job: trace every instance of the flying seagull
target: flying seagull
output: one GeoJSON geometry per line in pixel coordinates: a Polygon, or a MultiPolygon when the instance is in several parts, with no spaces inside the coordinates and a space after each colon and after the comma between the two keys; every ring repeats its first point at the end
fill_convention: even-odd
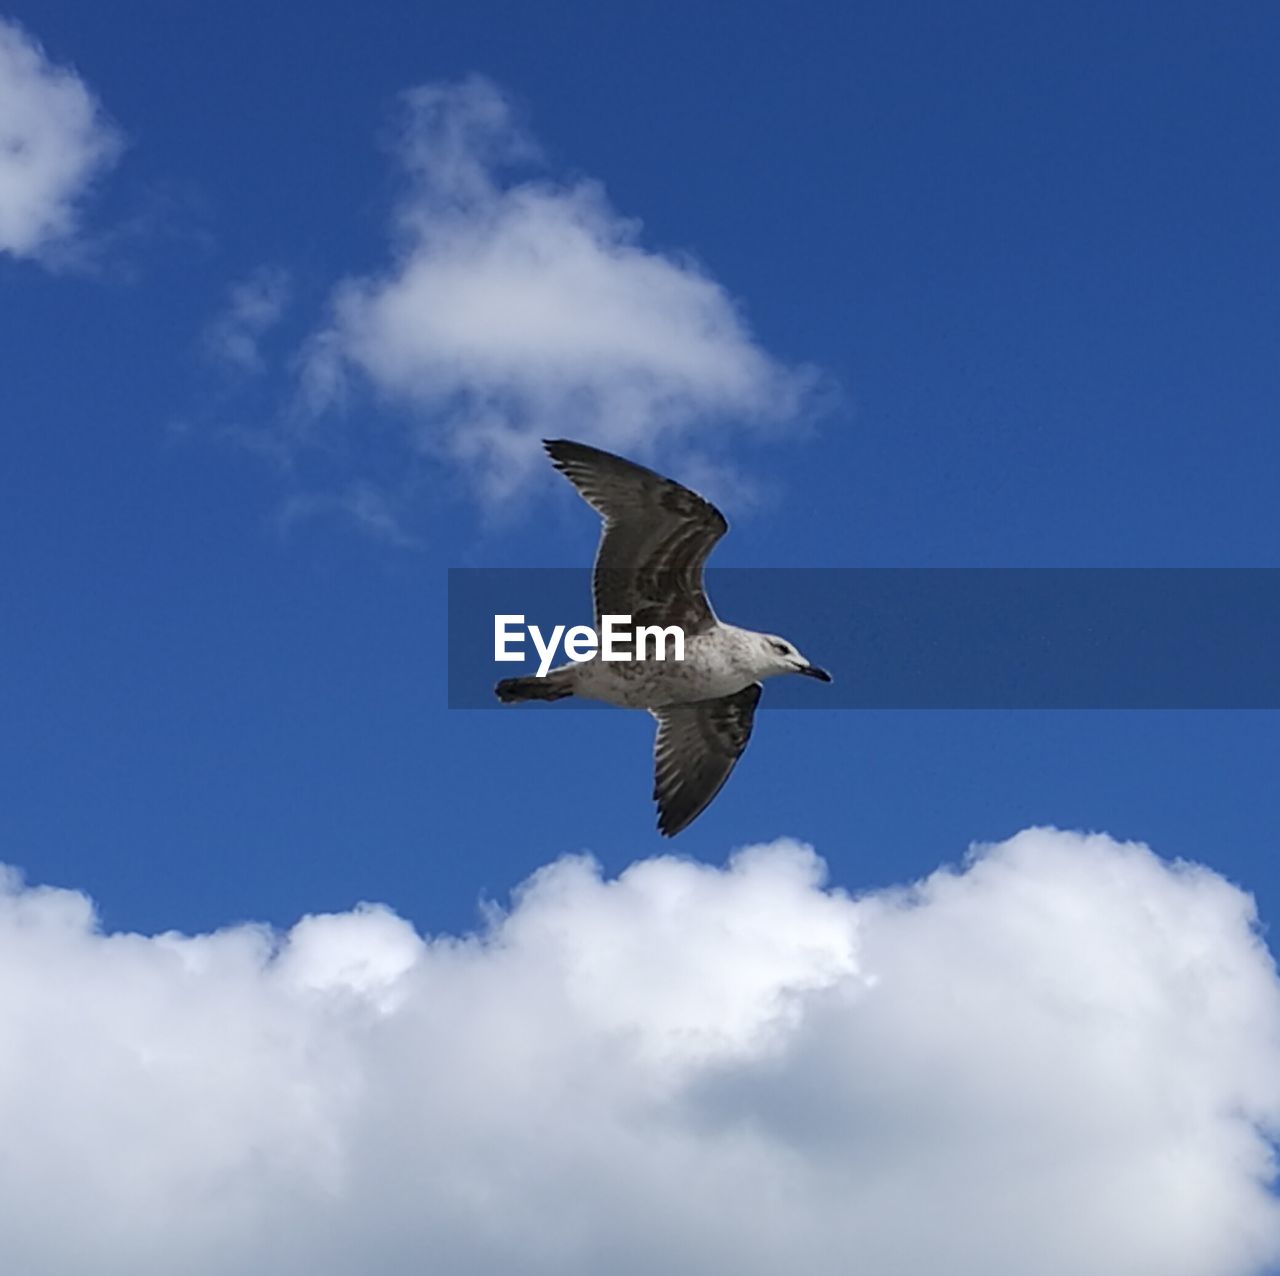
{"type": "Polygon", "coordinates": [[[694,491],[622,457],[570,440],[550,440],[543,443],[552,461],[604,521],[593,572],[593,599],[597,630],[604,615],[630,615],[633,625],[680,626],[685,636],[684,661],[587,661],[563,665],[541,676],[510,677],[497,682],[495,692],[503,703],[579,696],[623,707],[647,709],[657,720],[654,797],[659,811],[658,827],[663,836],[674,836],[690,824],[718,794],[748,743],[764,677],[794,672],[830,683],[831,676],[805,659],[787,639],[726,624],[716,617],[703,587],[703,566],[712,549],[729,527],[721,512],[694,491]]]}

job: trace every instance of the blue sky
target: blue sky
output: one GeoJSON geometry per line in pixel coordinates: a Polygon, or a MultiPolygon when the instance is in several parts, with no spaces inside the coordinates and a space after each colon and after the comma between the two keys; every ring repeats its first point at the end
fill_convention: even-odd
{"type": "MultiPolygon", "coordinates": [[[[591,851],[609,875],[662,852],[649,800],[650,723],[640,715],[447,711],[443,664],[448,567],[581,564],[595,545],[592,515],[509,441],[566,415],[565,429],[706,482],[734,524],[714,561],[725,566],[1276,566],[1280,319],[1278,10],[1269,5],[898,5],[258,4],[227,3],[22,3],[9,15],[97,98],[107,146],[62,233],[0,250],[6,463],[0,467],[0,549],[7,620],[0,632],[0,861],[93,897],[107,929],[196,932],[384,901],[423,932],[464,931],[533,871],[567,853],[591,851]],[[613,380],[574,396],[597,366],[559,351],[554,384],[504,350],[456,376],[422,353],[417,294],[393,337],[384,303],[432,234],[502,214],[522,181],[626,244],[659,317],[692,314],[691,370],[673,406],[655,391],[619,436],[613,380]],[[405,103],[415,85],[452,93],[473,74],[509,115],[451,177],[441,177],[440,102],[405,103]]],[[[816,846],[836,884],[856,894],[914,880],[1033,824],[1106,833],[1204,864],[1256,896],[1264,925],[1280,912],[1280,717],[1270,712],[773,712],[767,712],[725,793],[675,845],[678,853],[719,866],[735,847],[786,837],[816,846]]]]}
{"type": "MultiPolygon", "coordinates": [[[[3,806],[5,852],[38,878],[85,883],[119,925],[189,925],[388,897],[427,927],[465,923],[480,889],[500,894],[551,853],[588,846],[614,867],[653,850],[644,722],[445,713],[440,651],[447,566],[580,563],[595,541],[591,519],[550,488],[498,527],[467,499],[447,466],[426,473],[411,515],[423,545],[408,551],[321,517],[278,533],[278,514],[296,486],[217,434],[227,425],[262,426],[284,409],[289,361],[337,279],[381,264],[397,176],[385,150],[399,92],[479,70],[517,98],[555,173],[595,176],[653,249],[692,253],[740,304],[761,346],[780,360],[822,368],[842,394],[826,416],[721,448],[767,497],[741,513],[716,558],[725,565],[1272,566],[1276,561],[1277,398],[1274,86],[1265,53],[1276,22],[1257,7],[1221,23],[1195,7],[1172,7],[1156,25],[1117,5],[1056,17],[1046,8],[980,6],[943,18],[929,7],[811,8],[806,22],[758,9],[633,20],[583,7],[521,17],[521,6],[326,8],[322,40],[259,6],[123,8],[49,4],[21,11],[55,58],[81,70],[129,142],[117,168],[88,206],[87,233],[105,238],[97,270],[53,275],[27,262],[3,261],[11,439],[3,502],[10,602],[3,746],[21,780],[3,806]],[[203,338],[234,284],[265,268],[290,272],[299,301],[272,338],[268,384],[237,385],[201,356],[203,338]],[[573,807],[545,796],[564,784],[577,790],[573,807]]],[[[1270,901],[1280,794],[1272,780],[1280,728],[1273,714],[839,714],[767,717],[727,796],[680,843],[684,852],[716,859],[741,840],[787,832],[818,842],[849,885],[910,877],[1031,821],[1109,830],[1214,863],[1270,901]]]]}

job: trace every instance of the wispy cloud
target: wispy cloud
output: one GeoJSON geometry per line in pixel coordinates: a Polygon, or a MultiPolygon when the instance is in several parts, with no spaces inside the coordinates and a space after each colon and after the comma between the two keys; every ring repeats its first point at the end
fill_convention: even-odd
{"type": "Polygon", "coordinates": [[[71,251],[77,227],[79,205],[94,180],[114,163],[122,148],[121,135],[107,119],[92,92],[75,72],[53,64],[33,37],[14,21],[0,19],[0,250],[16,257],[55,263],[71,251]]]}
{"type": "Polygon", "coordinates": [[[279,514],[279,526],[286,532],[301,524],[317,518],[336,518],[356,527],[374,538],[401,549],[420,549],[423,541],[408,528],[401,501],[385,489],[367,481],[355,481],[337,493],[297,493],[286,501],[279,514]]]}
{"type": "Polygon", "coordinates": [[[0,1205],[7,1265],[30,1276],[89,1271],[222,1273],[228,1271],[527,1273],[845,1273],[1076,1276],[1083,1271],[1258,1276],[1280,1255],[1280,1205],[1269,1191],[1280,1102],[1280,985],[1246,895],[1214,874],[1105,837],[1031,830],[913,886],[853,898],[824,886],[821,861],[789,841],[740,852],[723,870],[667,857],[639,862],[611,881],[587,858],[566,858],[537,872],[476,936],[427,938],[382,906],[304,919],[285,935],[246,925],[200,936],[102,934],[86,897],[0,878],[0,1126],[0,1205]]]}
{"type": "Polygon", "coordinates": [[[792,421],[802,414],[816,380],[812,370],[785,366],[762,349],[730,294],[691,258],[645,245],[640,223],[615,211],[598,181],[550,175],[507,98],[489,81],[476,77],[457,83],[424,86],[404,95],[405,120],[395,150],[409,185],[394,217],[394,249],[385,270],[344,280],[331,297],[328,319],[312,337],[302,365],[302,399],[312,412],[337,411],[362,388],[407,412],[402,439],[406,453],[461,462],[491,494],[503,495],[526,474],[540,436],[569,434],[643,455],[663,446],[711,441],[728,428],[792,421]]]}
{"type": "Polygon", "coordinates": [[[207,328],[204,339],[205,352],[213,359],[244,373],[260,373],[266,368],[261,346],[263,338],[283,317],[290,299],[291,287],[288,273],[282,269],[264,267],[255,271],[247,278],[231,286],[225,308],[207,328]]]}

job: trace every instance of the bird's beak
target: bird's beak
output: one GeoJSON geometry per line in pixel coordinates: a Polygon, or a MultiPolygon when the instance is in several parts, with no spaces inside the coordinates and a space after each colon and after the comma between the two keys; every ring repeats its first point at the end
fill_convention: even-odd
{"type": "Polygon", "coordinates": [[[796,672],[804,676],[811,677],[824,682],[829,683],[833,681],[831,674],[819,667],[810,664],[797,668],[796,672]]]}

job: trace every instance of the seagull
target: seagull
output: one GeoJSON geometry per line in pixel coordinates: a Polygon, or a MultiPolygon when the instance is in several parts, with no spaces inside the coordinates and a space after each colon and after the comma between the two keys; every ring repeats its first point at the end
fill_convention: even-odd
{"type": "Polygon", "coordinates": [[[593,599],[597,631],[604,616],[630,615],[633,625],[680,626],[685,636],[684,661],[602,661],[598,656],[552,669],[543,676],[510,677],[497,682],[494,692],[502,703],[558,699],[572,695],[650,712],[657,721],[654,790],[660,834],[671,838],[689,825],[713,800],[727,780],[749,740],[764,678],[792,672],[830,683],[832,675],[812,664],[787,639],[726,624],[716,617],[703,586],[703,568],[712,549],[729,527],[719,509],[689,488],[629,460],[581,443],[563,439],[543,441],[551,461],[604,521],[593,570],[593,599]]]}

